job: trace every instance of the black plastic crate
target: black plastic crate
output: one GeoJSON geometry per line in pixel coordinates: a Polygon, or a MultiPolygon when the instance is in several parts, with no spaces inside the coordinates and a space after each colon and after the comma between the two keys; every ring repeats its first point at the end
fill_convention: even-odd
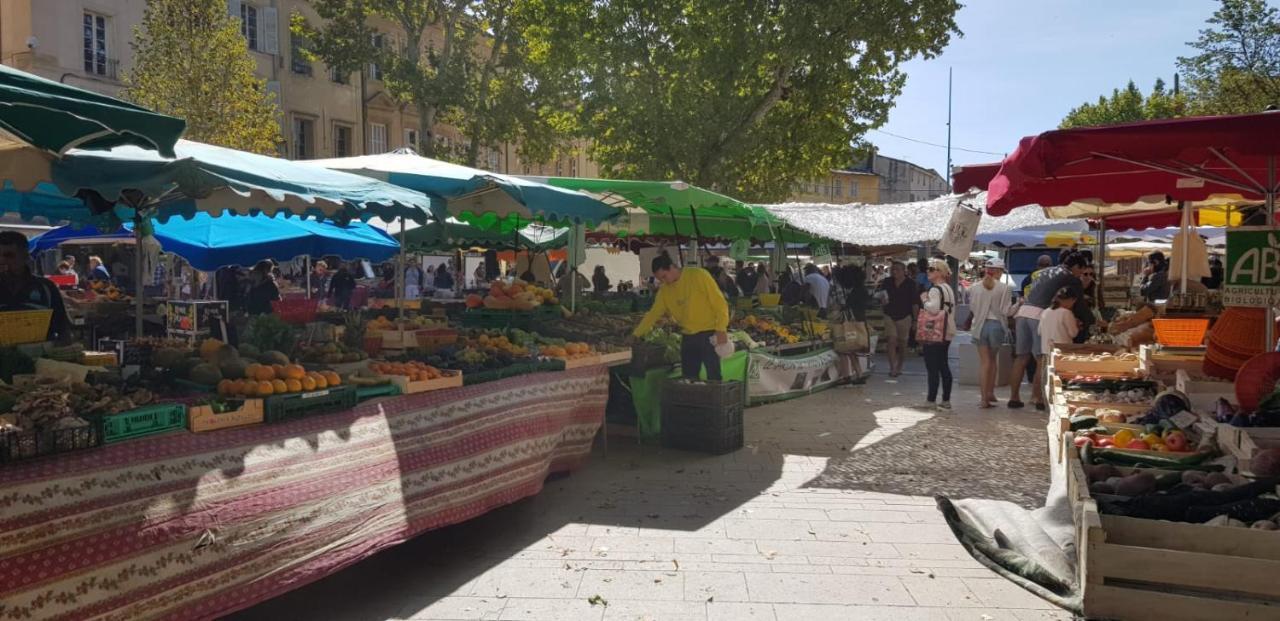
{"type": "Polygon", "coordinates": [[[694,407],[671,404],[663,404],[661,411],[661,429],[696,434],[715,434],[724,429],[743,426],[743,406],[739,405],[726,408],[716,408],[694,407]]]}
{"type": "Polygon", "coordinates": [[[672,405],[726,409],[744,405],[743,384],[735,380],[720,381],[690,382],[679,379],[667,379],[662,388],[662,405],[672,405]]]}
{"type": "Polygon", "coordinates": [[[662,441],[663,447],[719,455],[729,453],[744,447],[744,439],[743,426],[739,425],[722,429],[716,432],[703,434],[682,432],[679,430],[666,428],[665,423],[662,429],[662,441]]]}
{"type": "Polygon", "coordinates": [[[87,426],[68,429],[41,431],[0,431],[0,464],[25,460],[38,457],[97,447],[103,444],[102,422],[98,419],[88,419],[91,423],[87,426]]]}
{"type": "Polygon", "coordinates": [[[353,409],[359,400],[356,389],[348,384],[334,387],[310,392],[268,396],[264,400],[264,420],[268,423],[278,423],[309,416],[353,409]]]}

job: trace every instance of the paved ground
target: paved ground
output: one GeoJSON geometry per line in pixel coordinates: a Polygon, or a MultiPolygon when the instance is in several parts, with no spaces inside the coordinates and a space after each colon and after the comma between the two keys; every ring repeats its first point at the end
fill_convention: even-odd
{"type": "Polygon", "coordinates": [[[934,507],[933,494],[1004,499],[1035,507],[1041,502],[1048,482],[1043,418],[1031,413],[976,409],[976,392],[958,385],[953,414],[931,413],[904,407],[922,400],[923,377],[917,359],[898,383],[878,373],[866,386],[838,388],[798,400],[747,410],[747,449],[718,457],[640,447],[617,439],[583,471],[550,483],[541,495],[391,549],[334,576],[235,616],[242,620],[329,619],[414,619],[743,621],[1067,620],[1071,617],[976,564],[955,541],[934,507]]]}

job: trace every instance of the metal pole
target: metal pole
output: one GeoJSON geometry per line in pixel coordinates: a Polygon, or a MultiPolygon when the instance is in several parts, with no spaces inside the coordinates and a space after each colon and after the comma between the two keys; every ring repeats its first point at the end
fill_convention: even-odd
{"type": "Polygon", "coordinates": [[[135,246],[135,271],[134,278],[135,310],[135,336],[140,339],[144,337],[143,314],[143,300],[142,273],[143,269],[142,250],[142,217],[140,208],[135,208],[134,226],[135,246]]]}
{"type": "Polygon", "coordinates": [[[1102,218],[1099,222],[1100,232],[1098,242],[1098,257],[1095,266],[1096,281],[1101,284],[1097,300],[1095,301],[1099,308],[1105,308],[1106,271],[1106,242],[1107,232],[1106,219],[1102,218]]]}
{"type": "Polygon", "coordinates": [[[311,299],[312,295],[312,282],[311,278],[312,274],[312,267],[310,255],[306,255],[304,259],[304,267],[306,274],[305,280],[306,286],[306,299],[311,299]]]}
{"type": "Polygon", "coordinates": [[[1181,255],[1181,267],[1180,292],[1185,295],[1187,292],[1188,247],[1191,224],[1194,220],[1195,207],[1194,204],[1188,207],[1185,202],[1180,202],[1181,211],[1181,238],[1182,242],[1180,251],[1181,255]]]}
{"type": "Polygon", "coordinates": [[[952,125],[952,68],[948,67],[948,92],[947,109],[948,113],[947,122],[947,154],[946,175],[950,178],[952,174],[951,143],[952,125]]]}
{"type": "Polygon", "coordinates": [[[397,312],[398,319],[403,319],[405,302],[404,299],[404,283],[405,236],[405,218],[401,217],[400,221],[399,242],[400,245],[397,257],[397,268],[396,291],[398,314],[397,312]]]}
{"type": "MultiPolygon", "coordinates": [[[[1271,227],[1275,225],[1275,203],[1277,187],[1276,182],[1276,159],[1274,155],[1268,158],[1268,178],[1265,198],[1268,217],[1267,226],[1271,227]]],[[[1270,352],[1276,350],[1276,341],[1274,332],[1275,324],[1275,307],[1268,302],[1266,317],[1266,347],[1264,351],[1270,352]]]]}

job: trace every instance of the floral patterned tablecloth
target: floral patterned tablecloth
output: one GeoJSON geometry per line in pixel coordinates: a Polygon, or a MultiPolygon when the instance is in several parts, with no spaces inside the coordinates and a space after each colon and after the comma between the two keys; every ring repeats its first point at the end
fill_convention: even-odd
{"type": "Polygon", "coordinates": [[[557,373],[534,374],[463,388],[365,402],[348,412],[203,434],[172,433],[0,468],[0,619],[207,619],[244,608],[324,576],[425,531],[457,523],[539,492],[548,473],[572,469],[584,463],[603,418],[609,382],[604,366],[557,373]]]}

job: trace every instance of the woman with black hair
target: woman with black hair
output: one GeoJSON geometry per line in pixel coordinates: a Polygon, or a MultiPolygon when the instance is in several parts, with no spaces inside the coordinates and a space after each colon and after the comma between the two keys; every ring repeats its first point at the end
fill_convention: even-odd
{"type": "Polygon", "coordinates": [[[1170,292],[1170,283],[1168,279],[1168,262],[1163,252],[1157,251],[1148,256],[1148,266],[1143,270],[1143,280],[1140,291],[1144,298],[1149,302],[1168,299],[1170,292]]]}

